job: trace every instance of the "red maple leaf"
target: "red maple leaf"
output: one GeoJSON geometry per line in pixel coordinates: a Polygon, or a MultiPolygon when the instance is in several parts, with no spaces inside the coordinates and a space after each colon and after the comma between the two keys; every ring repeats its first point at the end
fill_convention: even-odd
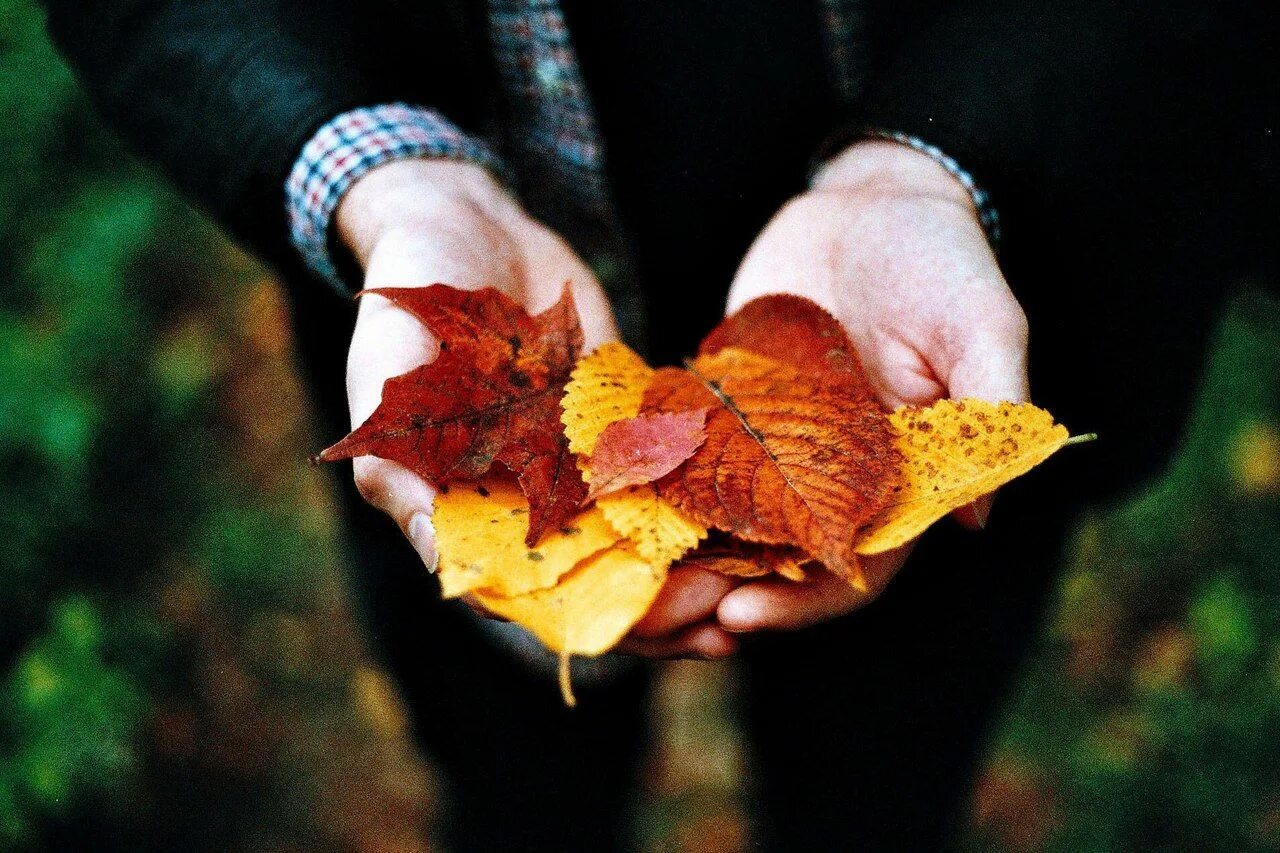
{"type": "Polygon", "coordinates": [[[561,525],[578,512],[588,492],[563,432],[559,402],[584,342],[571,292],[567,285],[558,303],[532,318],[521,306],[494,288],[464,291],[438,284],[422,288],[387,288],[365,291],[388,299],[420,320],[439,340],[439,356],[430,363],[385,382],[380,405],[367,420],[346,437],[317,456],[321,462],[370,455],[398,462],[440,488],[452,481],[477,479],[498,462],[513,472],[530,505],[528,544],[534,545],[546,530],[561,525]]]}

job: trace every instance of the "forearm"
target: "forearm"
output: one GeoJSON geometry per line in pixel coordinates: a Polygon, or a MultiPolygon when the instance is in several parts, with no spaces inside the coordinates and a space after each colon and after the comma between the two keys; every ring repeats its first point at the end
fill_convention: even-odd
{"type": "MultiPolygon", "coordinates": [[[[214,213],[232,232],[268,259],[290,258],[289,229],[282,201],[284,183],[304,144],[327,121],[351,107],[399,100],[409,76],[390,56],[428,56],[435,44],[404,52],[391,14],[365,14],[354,4],[327,2],[265,4],[248,0],[181,2],[174,0],[48,0],[50,30],[104,116],[144,156],[158,163],[180,188],[214,213]]],[[[436,72],[435,60],[425,60],[421,75],[429,81],[414,91],[451,109],[451,117],[466,124],[476,117],[454,93],[450,76],[436,72]]],[[[442,45],[441,54],[455,53],[442,45]]]]}

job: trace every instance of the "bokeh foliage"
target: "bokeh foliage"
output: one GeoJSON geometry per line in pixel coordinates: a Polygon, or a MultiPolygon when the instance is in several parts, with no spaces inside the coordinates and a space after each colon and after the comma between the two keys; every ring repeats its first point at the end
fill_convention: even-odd
{"type": "MultiPolygon", "coordinates": [[[[102,849],[334,850],[427,848],[436,790],[431,775],[412,750],[402,709],[387,678],[365,655],[346,605],[326,477],[301,463],[320,442],[308,433],[306,404],[290,364],[288,320],[277,286],[104,132],[45,37],[41,13],[27,0],[0,0],[0,145],[7,167],[0,175],[0,757],[0,849],[74,848],[88,836],[102,849]]],[[[1014,850],[1275,849],[1280,843],[1280,336],[1276,302],[1258,296],[1237,302],[1222,325],[1186,440],[1165,477],[1119,508],[1091,515],[1080,530],[1046,634],[1001,727],[976,793],[972,848],[1014,850]]],[[[664,673],[655,703],[658,738],[647,781],[645,844],[655,850],[733,850],[744,845],[741,744],[731,724],[732,670],[683,664],[664,673]]]]}

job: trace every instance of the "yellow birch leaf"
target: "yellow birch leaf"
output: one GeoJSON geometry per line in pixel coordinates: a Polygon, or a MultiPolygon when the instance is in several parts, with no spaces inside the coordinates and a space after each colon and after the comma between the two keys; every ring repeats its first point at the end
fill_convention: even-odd
{"type": "Polygon", "coordinates": [[[897,433],[896,444],[903,457],[901,480],[889,505],[862,527],[855,548],[857,554],[872,555],[896,548],[914,539],[935,521],[1032,469],[1065,445],[1071,437],[1065,427],[1055,424],[1049,412],[1029,404],[991,403],[973,399],[941,400],[928,407],[901,407],[889,417],[897,433]]]}
{"type": "Polygon", "coordinates": [[[631,541],[639,555],[655,568],[664,569],[696,546],[707,534],[707,528],[699,524],[682,511],[660,498],[652,484],[642,484],[600,497],[595,504],[617,533],[631,541]]]}
{"type": "Polygon", "coordinates": [[[439,556],[439,576],[444,597],[453,598],[481,588],[500,595],[512,596],[550,587],[582,560],[610,547],[622,537],[594,506],[575,517],[564,527],[546,534],[533,549],[524,544],[528,521],[529,503],[516,484],[493,478],[476,483],[455,483],[435,497],[432,519],[439,556]]]}
{"type": "Polygon", "coordinates": [[[597,656],[610,650],[647,612],[665,581],[667,572],[655,569],[627,543],[620,543],[583,561],[551,588],[512,597],[498,595],[479,589],[475,595],[478,603],[493,613],[524,626],[550,649],[563,655],[597,656]]]}
{"type": "Polygon", "coordinates": [[[645,389],[654,372],[636,353],[622,343],[612,342],[603,345],[579,361],[572,373],[561,402],[562,418],[571,451],[582,458],[590,455],[600,434],[608,424],[638,415],[645,389]]]}

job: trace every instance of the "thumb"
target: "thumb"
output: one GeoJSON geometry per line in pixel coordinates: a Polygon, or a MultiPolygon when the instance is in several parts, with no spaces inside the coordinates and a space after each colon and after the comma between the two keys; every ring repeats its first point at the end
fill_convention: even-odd
{"type": "MultiPolygon", "coordinates": [[[[958,359],[953,364],[946,378],[948,396],[952,398],[975,398],[991,402],[1024,402],[1030,399],[1027,346],[1028,336],[1025,317],[1019,309],[1016,316],[968,340],[958,359]]],[[[963,527],[976,530],[985,528],[994,500],[994,492],[952,512],[954,517],[963,527]]]]}
{"type": "Polygon", "coordinates": [[[435,490],[422,478],[398,463],[370,456],[353,459],[353,468],[356,487],[366,501],[392,518],[406,536],[428,569],[434,573],[437,563],[435,532],[431,520],[435,490]]]}
{"type": "Polygon", "coordinates": [[[991,402],[1024,402],[1030,398],[1027,351],[1027,334],[1025,320],[1009,321],[969,337],[945,376],[947,395],[952,398],[976,398],[991,402]]]}

